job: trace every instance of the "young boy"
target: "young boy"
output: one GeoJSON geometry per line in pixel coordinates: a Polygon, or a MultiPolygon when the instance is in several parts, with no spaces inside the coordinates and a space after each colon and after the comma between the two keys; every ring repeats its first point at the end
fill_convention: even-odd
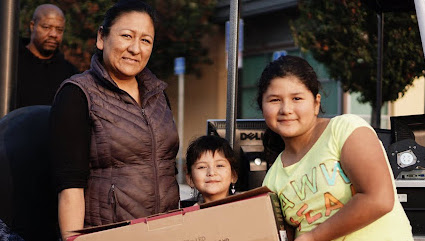
{"type": "Polygon", "coordinates": [[[193,141],[188,148],[186,156],[187,166],[187,171],[186,178],[187,182],[192,188],[196,188],[202,195],[202,199],[197,203],[209,202],[221,199],[227,197],[229,194],[229,186],[230,188],[230,193],[234,194],[235,190],[234,186],[238,178],[237,171],[237,160],[233,151],[226,139],[216,136],[202,136],[193,141]]]}

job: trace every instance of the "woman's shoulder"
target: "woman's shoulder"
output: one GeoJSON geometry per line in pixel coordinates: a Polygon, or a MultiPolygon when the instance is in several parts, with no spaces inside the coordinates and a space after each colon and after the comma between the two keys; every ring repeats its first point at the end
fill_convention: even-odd
{"type": "Polygon", "coordinates": [[[93,75],[91,71],[89,70],[87,70],[82,73],[75,74],[70,77],[63,82],[77,82],[88,81],[92,79],[93,79],[93,75]]]}

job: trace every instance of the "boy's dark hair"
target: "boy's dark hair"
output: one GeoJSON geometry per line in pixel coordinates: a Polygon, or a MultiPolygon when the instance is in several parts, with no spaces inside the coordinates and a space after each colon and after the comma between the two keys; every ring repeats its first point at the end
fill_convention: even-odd
{"type": "Polygon", "coordinates": [[[206,136],[202,136],[192,141],[187,150],[186,156],[187,168],[187,172],[191,177],[191,168],[196,161],[206,152],[211,151],[213,155],[217,152],[221,153],[229,162],[231,166],[232,174],[237,176],[237,160],[234,152],[227,140],[221,137],[213,135],[208,135],[206,136]]]}

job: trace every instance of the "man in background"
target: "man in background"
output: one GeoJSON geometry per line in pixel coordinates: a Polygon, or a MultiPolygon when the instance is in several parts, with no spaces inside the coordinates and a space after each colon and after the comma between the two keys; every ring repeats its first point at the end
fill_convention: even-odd
{"type": "Polygon", "coordinates": [[[16,108],[33,105],[51,105],[57,89],[62,81],[79,72],[71,63],[64,59],[64,55],[59,51],[59,47],[62,41],[65,27],[65,18],[61,9],[52,4],[42,4],[36,8],[29,26],[31,34],[29,41],[22,39],[19,47],[18,68],[18,74],[16,102],[16,108]]]}
{"type": "Polygon", "coordinates": [[[28,107],[20,108],[9,113],[6,118],[0,118],[0,241],[59,241],[59,232],[57,214],[57,194],[52,185],[50,176],[48,130],[50,106],[29,106],[33,105],[51,105],[56,91],[61,82],[72,75],[77,73],[77,69],[65,59],[58,49],[62,41],[65,24],[64,14],[56,5],[44,4],[37,7],[30,23],[31,39],[25,43],[23,40],[20,44],[18,60],[18,71],[16,107],[28,107]]]}

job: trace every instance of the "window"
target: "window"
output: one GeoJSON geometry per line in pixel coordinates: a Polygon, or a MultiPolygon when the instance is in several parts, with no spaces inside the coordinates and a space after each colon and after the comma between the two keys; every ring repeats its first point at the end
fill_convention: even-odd
{"type": "MultiPolygon", "coordinates": [[[[257,84],[263,70],[272,59],[274,53],[272,52],[267,53],[243,57],[243,67],[241,72],[239,84],[239,114],[238,118],[248,119],[263,118],[256,101],[257,95],[257,84]]],[[[330,117],[341,114],[341,98],[342,92],[339,83],[333,80],[330,80],[327,72],[324,66],[316,61],[310,54],[301,54],[297,48],[292,50],[286,50],[289,55],[293,55],[300,56],[306,59],[317,73],[318,77],[322,84],[322,89],[321,93],[322,97],[322,109],[325,111],[324,116],[330,117]]]]}

